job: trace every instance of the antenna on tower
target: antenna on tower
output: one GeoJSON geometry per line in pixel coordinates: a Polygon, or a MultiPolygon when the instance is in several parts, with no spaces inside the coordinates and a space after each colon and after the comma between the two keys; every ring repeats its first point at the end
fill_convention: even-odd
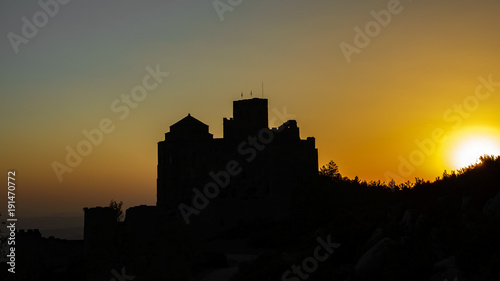
{"type": "Polygon", "coordinates": [[[264,85],[262,81],[262,99],[264,96],[264,85]]]}

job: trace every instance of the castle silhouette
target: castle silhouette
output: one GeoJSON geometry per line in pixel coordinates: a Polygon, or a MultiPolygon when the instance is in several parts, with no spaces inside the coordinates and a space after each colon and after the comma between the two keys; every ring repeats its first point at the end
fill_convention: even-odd
{"type": "Polygon", "coordinates": [[[128,232],[140,228],[144,229],[146,219],[150,225],[180,218],[189,224],[192,231],[203,236],[213,236],[238,225],[260,221],[271,221],[286,217],[289,213],[293,190],[297,185],[306,183],[318,173],[318,154],[313,137],[301,140],[296,120],[288,120],[277,128],[268,128],[268,99],[253,98],[233,101],[233,118],[223,118],[223,138],[213,138],[208,126],[189,114],[181,120],[170,126],[170,131],[165,134],[165,140],[158,142],[157,191],[157,206],[134,206],[127,210],[123,228],[116,226],[111,208],[107,207],[85,208],[84,237],[86,248],[102,248],[101,240],[105,237],[112,239],[120,231],[128,232]],[[239,173],[228,173],[228,166],[239,173]]]}

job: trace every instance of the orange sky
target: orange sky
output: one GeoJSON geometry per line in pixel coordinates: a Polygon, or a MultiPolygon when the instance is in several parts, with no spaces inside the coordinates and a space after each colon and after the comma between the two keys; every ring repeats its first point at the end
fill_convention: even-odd
{"type": "MultiPolygon", "coordinates": [[[[240,98],[240,93],[260,95],[263,81],[271,118],[275,109],[293,115],[298,122],[302,137],[315,136],[321,165],[335,160],[344,176],[386,181],[388,173],[405,180],[419,177],[432,180],[446,170],[456,169],[452,159],[461,140],[471,136],[485,136],[500,144],[498,127],[500,98],[500,44],[498,11],[499,1],[356,1],[246,1],[219,16],[211,1],[149,1],[110,3],[74,1],[60,7],[58,13],[25,44],[19,44],[17,55],[7,35],[1,41],[0,91],[2,95],[0,127],[2,133],[1,160],[3,172],[16,169],[18,184],[18,214],[29,216],[62,212],[80,212],[84,206],[108,205],[110,199],[123,200],[126,207],[141,204],[156,204],[156,143],[162,139],[169,126],[189,113],[209,126],[215,137],[222,137],[222,117],[232,117],[232,101],[240,98]],[[51,164],[55,161],[65,164],[66,146],[74,148],[85,138],[81,131],[96,129],[103,118],[109,118],[115,127],[114,131],[103,135],[103,140],[60,182],[51,164]],[[154,69],[157,65],[169,75],[143,98],[126,118],[111,108],[113,102],[143,83],[147,65],[154,69]],[[367,46],[356,45],[356,26],[362,30],[374,20],[371,10],[378,14],[391,13],[391,19],[377,30],[367,46]],[[346,58],[340,46],[343,42],[359,50],[346,58]],[[431,139],[436,130],[448,138],[440,142],[431,139]],[[427,143],[428,153],[415,142],[427,143]],[[400,167],[407,160],[413,167],[400,167]],[[479,77],[490,81],[486,87],[479,77]]],[[[35,3],[0,3],[1,32],[6,35],[12,32],[22,36],[23,16],[31,20],[33,14],[42,9],[35,3]]],[[[6,199],[1,197],[2,213],[6,199]]]]}

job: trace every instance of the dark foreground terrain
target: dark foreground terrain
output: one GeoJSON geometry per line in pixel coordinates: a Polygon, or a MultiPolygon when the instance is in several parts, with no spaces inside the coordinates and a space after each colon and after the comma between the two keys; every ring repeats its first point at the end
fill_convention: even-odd
{"type": "Polygon", "coordinates": [[[257,221],[235,227],[215,237],[199,239],[182,221],[167,221],[156,227],[144,227],[103,242],[102,251],[86,251],[83,241],[71,241],[43,238],[36,232],[18,233],[15,275],[7,272],[7,263],[0,263],[0,280],[236,280],[292,280],[406,280],[440,280],[500,280],[500,157],[483,157],[481,163],[456,172],[445,173],[433,182],[418,180],[397,185],[374,182],[365,182],[341,177],[334,163],[322,168],[318,177],[313,181],[301,184],[294,192],[290,215],[279,221],[257,221]]]}

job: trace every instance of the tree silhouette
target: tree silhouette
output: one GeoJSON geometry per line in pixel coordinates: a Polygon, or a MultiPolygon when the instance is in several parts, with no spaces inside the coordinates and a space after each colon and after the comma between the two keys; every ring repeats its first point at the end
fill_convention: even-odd
{"type": "Polygon", "coordinates": [[[123,203],[121,200],[118,204],[118,202],[114,200],[111,200],[109,206],[113,211],[116,218],[116,221],[119,222],[123,221],[123,214],[122,207],[123,203]]]}
{"type": "Polygon", "coordinates": [[[338,166],[334,161],[330,161],[325,167],[325,165],[320,168],[319,175],[325,176],[330,178],[334,180],[341,180],[342,178],[341,174],[339,172],[338,166]]]}

